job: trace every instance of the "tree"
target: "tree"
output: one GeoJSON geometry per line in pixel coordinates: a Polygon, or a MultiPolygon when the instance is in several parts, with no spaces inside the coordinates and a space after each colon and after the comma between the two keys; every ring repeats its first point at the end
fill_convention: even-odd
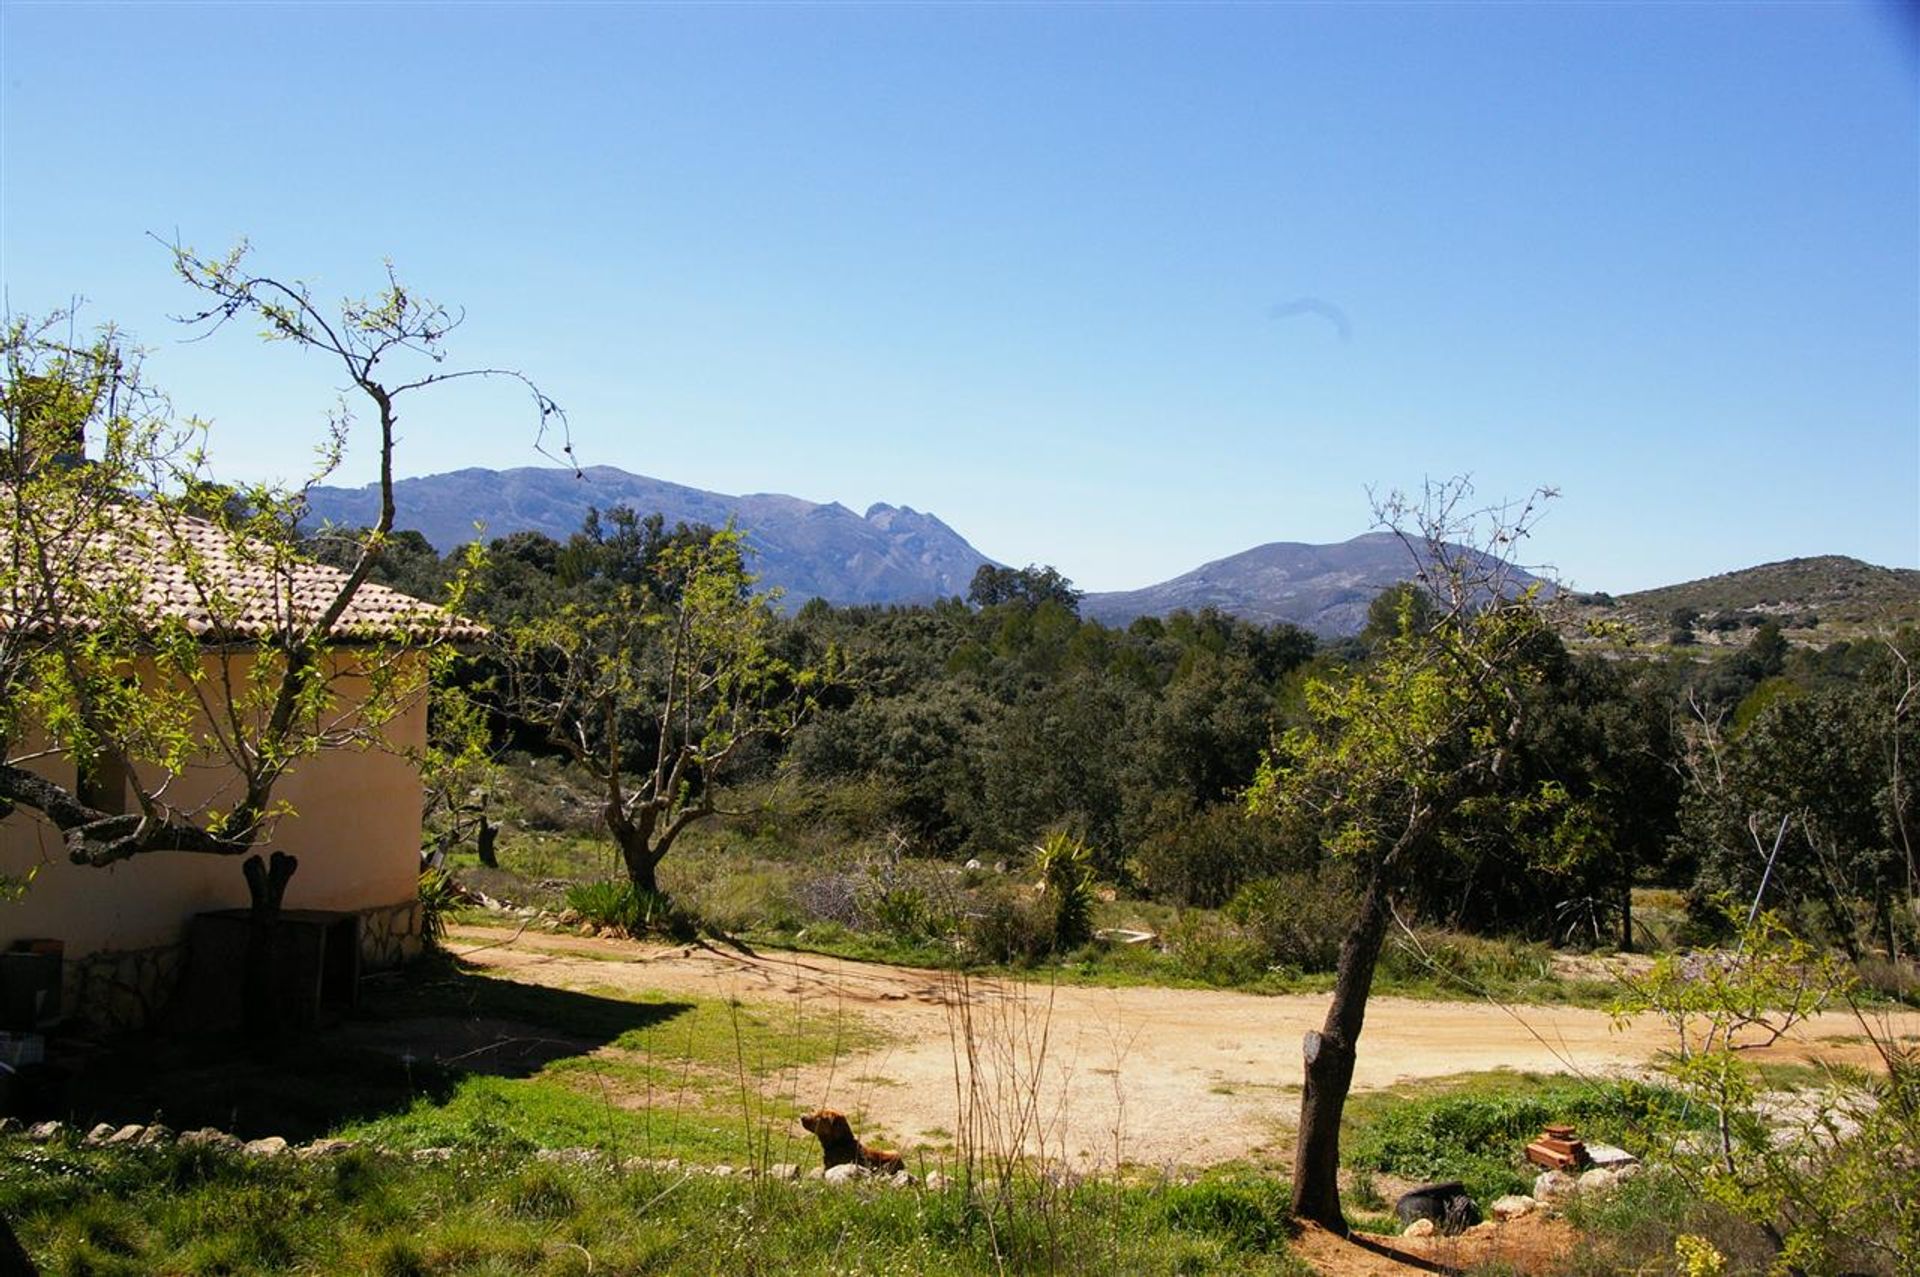
{"type": "MultiPolygon", "coordinates": [[[[215,484],[193,423],[175,424],[165,403],[139,382],[137,361],[112,332],[85,349],[52,341],[49,327],[16,325],[8,332],[7,422],[17,464],[0,539],[6,543],[5,703],[0,709],[9,755],[0,769],[0,801],[37,810],[61,832],[71,860],[96,867],[167,849],[242,857],[255,921],[248,1004],[256,1029],[271,1030],[271,933],[297,860],[284,852],[254,855],[289,810],[273,794],[286,772],[319,749],[376,740],[386,719],[421,689],[421,669],[399,654],[446,623],[446,613],[422,604],[371,626],[350,610],[387,550],[394,529],[393,458],[399,401],[411,393],[458,377],[508,378],[531,392],[543,432],[565,419],[524,374],[502,368],[442,371],[443,343],[460,318],[410,292],[391,271],[374,297],[324,308],[304,283],[250,272],[244,244],[220,258],[172,247],[174,270],[207,304],[184,319],[207,336],[239,317],[261,322],[267,340],[285,341],[334,361],[374,414],[382,514],[331,574],[312,568],[296,532],[302,493],[215,484]],[[182,810],[168,799],[168,782],[192,760],[213,758],[234,777],[228,801],[182,810]],[[21,748],[72,756],[80,765],[81,783],[64,787],[22,767],[21,748]],[[101,440],[100,460],[66,466],[45,461],[89,434],[101,440]],[[111,767],[118,800],[100,802],[87,781],[111,767]],[[336,682],[350,675],[366,688],[350,707],[337,704],[336,682]],[[159,572],[175,594],[159,599],[147,578],[159,572]],[[415,374],[390,371],[408,359],[423,361],[415,374]]],[[[332,473],[355,427],[345,402],[331,413],[313,484],[332,473]]]]}
{"type": "Polygon", "coordinates": [[[1304,1041],[1305,1078],[1293,1177],[1292,1212],[1336,1231],[1346,1231],[1337,1185],[1340,1126],[1375,968],[1393,913],[1395,895],[1439,848],[1441,834],[1471,799],[1499,791],[1525,721],[1526,689],[1537,682],[1553,637],[1533,589],[1517,591],[1502,560],[1527,534],[1546,491],[1518,506],[1463,514],[1471,489],[1464,480],[1428,487],[1419,505],[1395,493],[1375,511],[1378,521],[1406,543],[1434,606],[1424,628],[1409,624],[1377,645],[1373,659],[1355,672],[1308,681],[1306,724],[1287,733],[1262,766],[1248,797],[1253,808],[1320,836],[1329,854],[1350,861],[1361,890],[1359,908],[1341,943],[1333,994],[1322,1028],[1304,1041]],[[1464,547],[1480,529],[1486,554],[1464,547]]]}
{"type": "Polygon", "coordinates": [[[1069,580],[1050,565],[1038,568],[1030,564],[1021,570],[984,562],[977,570],[969,586],[967,600],[977,607],[988,608],[1016,602],[1030,608],[1052,601],[1077,616],[1082,592],[1074,588],[1069,580]]]}
{"type": "Polygon", "coordinates": [[[635,890],[659,894],[657,867],[689,826],[716,813],[723,775],[752,741],[787,737],[805,720],[828,669],[795,669],[768,650],[774,615],[767,596],[753,594],[740,533],[731,527],[686,540],[657,543],[644,581],[613,580],[599,598],[572,602],[509,626],[498,645],[507,670],[505,710],[535,725],[593,777],[602,793],[601,818],[635,890]]]}

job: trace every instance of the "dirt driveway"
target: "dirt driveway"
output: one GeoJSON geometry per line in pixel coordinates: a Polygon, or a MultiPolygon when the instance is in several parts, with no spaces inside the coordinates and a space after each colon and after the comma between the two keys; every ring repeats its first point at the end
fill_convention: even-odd
{"type": "MultiPolygon", "coordinates": [[[[1297,1101],[1301,1036],[1325,1015],[1324,996],[1263,996],[1216,990],[1050,986],[788,953],[743,954],[611,940],[457,926],[448,947],[469,961],[525,981],[584,990],[598,987],[734,998],[857,1016],[884,1035],[885,1045],[799,1074],[793,1093],[799,1102],[841,1108],[860,1116],[863,1134],[905,1145],[946,1145],[967,1123],[977,1145],[1013,1147],[1090,1170],[1124,1163],[1175,1166],[1272,1157],[1288,1145],[1297,1101]]],[[[1646,1021],[1617,1030],[1604,1012],[1568,1007],[1520,1007],[1379,997],[1371,1001],[1354,1084],[1361,1089],[1490,1068],[1603,1075],[1641,1067],[1668,1042],[1661,1027],[1646,1021]]],[[[1828,1015],[1775,1055],[1845,1054],[1844,1044],[1815,1042],[1859,1032],[1852,1020],[1828,1015]]],[[[1908,1013],[1900,1030],[1920,1032],[1920,1014],[1908,1013]]]]}

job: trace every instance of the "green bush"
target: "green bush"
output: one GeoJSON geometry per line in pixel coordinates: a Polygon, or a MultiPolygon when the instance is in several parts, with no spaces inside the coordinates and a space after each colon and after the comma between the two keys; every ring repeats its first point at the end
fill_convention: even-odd
{"type": "Polygon", "coordinates": [[[571,885],[566,892],[567,905],[588,922],[599,927],[610,927],[634,936],[660,932],[678,939],[691,938],[697,931],[695,920],[688,914],[674,907],[664,894],[652,892],[643,892],[626,880],[602,880],[571,885]]]}
{"type": "Polygon", "coordinates": [[[1261,948],[1239,928],[1205,913],[1191,911],[1180,916],[1166,932],[1165,941],[1176,971],[1184,977],[1219,986],[1233,986],[1251,982],[1265,973],[1267,965],[1261,948]]]}
{"type": "Polygon", "coordinates": [[[1333,971],[1355,907],[1352,897],[1324,875],[1300,873],[1255,881],[1240,889],[1223,912],[1259,952],[1266,966],[1281,966],[1301,972],[1333,971]]]}
{"type": "Polygon", "coordinates": [[[1402,983],[1433,984],[1456,993],[1515,987],[1552,979],[1551,950],[1543,944],[1420,928],[1411,938],[1399,934],[1390,939],[1380,956],[1380,974],[1402,983]]]}
{"type": "Polygon", "coordinates": [[[1270,826],[1249,819],[1239,803],[1222,803],[1196,811],[1183,804],[1169,811],[1155,805],[1153,827],[1141,838],[1131,869],[1153,897],[1178,905],[1217,908],[1229,901],[1245,884],[1279,869],[1281,858],[1270,826]]]}
{"type": "Polygon", "coordinates": [[[1036,849],[1035,866],[1051,915],[1052,948],[1056,951],[1072,949],[1091,938],[1094,897],[1091,851],[1083,841],[1056,832],[1036,849]]]}
{"type": "Polygon", "coordinates": [[[1051,915],[1020,895],[1017,889],[1002,884],[982,890],[962,922],[961,939],[964,952],[973,961],[1003,965],[1033,965],[1051,954],[1055,947],[1051,915]]]}

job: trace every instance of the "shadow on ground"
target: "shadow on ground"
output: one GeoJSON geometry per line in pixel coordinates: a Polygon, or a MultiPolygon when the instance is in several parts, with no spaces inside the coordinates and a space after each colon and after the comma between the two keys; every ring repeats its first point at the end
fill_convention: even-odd
{"type": "Polygon", "coordinates": [[[155,1033],[121,1037],[67,1051],[65,1084],[33,1117],[59,1117],[85,1129],[97,1123],[163,1122],[180,1130],[212,1125],[247,1139],[271,1134],[297,1141],[317,1137],[345,1123],[402,1112],[422,1098],[444,1103],[462,1078],[475,1073],[527,1077],[554,1061],[589,1053],[628,1032],[664,1023],[692,1008],[687,1002],[639,1002],[488,978],[443,960],[423,964],[397,977],[366,983],[359,1006],[335,1023],[260,1047],[232,1034],[155,1033]]]}

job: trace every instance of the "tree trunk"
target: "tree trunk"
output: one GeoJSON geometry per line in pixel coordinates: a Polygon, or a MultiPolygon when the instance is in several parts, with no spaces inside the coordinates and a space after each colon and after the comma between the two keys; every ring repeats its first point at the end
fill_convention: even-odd
{"type": "Polygon", "coordinates": [[[498,834],[498,827],[490,821],[483,811],[480,815],[476,836],[476,847],[479,860],[482,865],[489,868],[498,868],[495,846],[498,834]]]}
{"type": "Polygon", "coordinates": [[[250,896],[251,912],[243,987],[242,1025],[247,1037],[261,1043],[277,1038],[281,1027],[278,926],[285,890],[299,863],[293,855],[275,851],[268,860],[259,855],[249,856],[242,865],[250,896]]]}
{"type": "Polygon", "coordinates": [[[38,1270],[4,1218],[0,1216],[0,1277],[37,1277],[38,1270]]]}
{"type": "Polygon", "coordinates": [[[1621,896],[1621,925],[1619,948],[1621,952],[1631,952],[1633,948],[1633,920],[1632,879],[1630,874],[1622,885],[1621,896]]]}
{"type": "Polygon", "coordinates": [[[1292,1214],[1341,1234],[1347,1233],[1338,1191],[1339,1141],[1344,1105],[1351,1085],[1357,1049],[1374,972],[1391,913],[1385,868],[1375,870],[1356,918],[1342,942],[1334,991],[1322,1030],[1306,1034],[1303,1049],[1305,1071],[1292,1184],[1292,1214]]]}
{"type": "Polygon", "coordinates": [[[616,838],[630,883],[640,892],[661,895],[656,872],[661,855],[648,847],[644,836],[635,831],[630,833],[616,833],[616,838]]]}

